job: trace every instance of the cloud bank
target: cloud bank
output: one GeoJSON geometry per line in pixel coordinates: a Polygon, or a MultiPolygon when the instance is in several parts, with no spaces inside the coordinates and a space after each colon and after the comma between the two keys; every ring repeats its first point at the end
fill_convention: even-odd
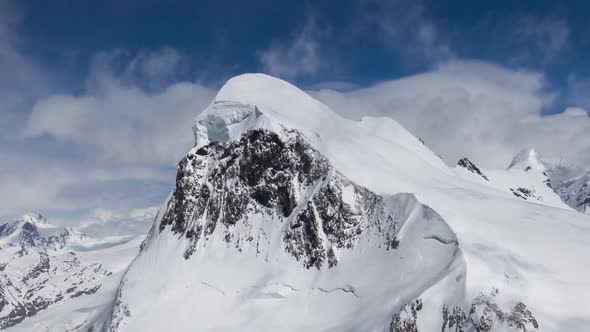
{"type": "Polygon", "coordinates": [[[87,211],[98,208],[113,211],[120,211],[124,205],[128,209],[144,208],[164,198],[173,179],[176,162],[193,144],[191,129],[193,119],[213,98],[214,90],[204,85],[189,81],[169,83],[182,65],[182,54],[168,48],[151,51],[142,51],[130,57],[120,50],[98,54],[92,62],[91,71],[86,80],[86,88],[81,95],[57,94],[41,98],[34,103],[24,124],[16,135],[16,148],[1,151],[3,162],[0,166],[0,200],[6,204],[0,213],[1,218],[13,217],[32,209],[66,218],[86,218],[87,211]],[[156,193],[144,192],[157,189],[156,193]]]}
{"type": "Polygon", "coordinates": [[[465,155],[484,167],[493,168],[504,168],[519,149],[530,146],[535,147],[547,158],[556,161],[568,161],[580,169],[590,167],[590,118],[583,108],[568,108],[562,113],[551,115],[542,115],[544,110],[554,102],[556,94],[547,89],[544,76],[537,72],[514,70],[484,62],[452,61],[441,65],[431,72],[380,83],[370,87],[344,92],[329,90],[313,91],[313,95],[346,117],[357,119],[365,115],[392,117],[421,138],[450,165],[465,155]]]}

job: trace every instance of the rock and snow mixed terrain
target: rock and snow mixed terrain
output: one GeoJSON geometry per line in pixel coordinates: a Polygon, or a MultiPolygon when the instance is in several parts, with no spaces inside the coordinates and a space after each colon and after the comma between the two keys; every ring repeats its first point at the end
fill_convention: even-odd
{"type": "Polygon", "coordinates": [[[555,186],[556,192],[559,194],[563,201],[580,212],[590,215],[590,170],[581,176],[559,183],[555,186]]]}
{"type": "Polygon", "coordinates": [[[516,154],[507,170],[481,170],[467,158],[460,159],[455,170],[459,176],[486,184],[501,190],[508,191],[519,198],[562,208],[564,204],[583,213],[590,214],[590,170],[581,176],[572,178],[570,174],[576,174],[568,166],[560,164],[553,164],[544,160],[534,148],[526,148],[516,154]],[[483,183],[481,179],[488,181],[483,183]]]}
{"type": "Polygon", "coordinates": [[[136,253],[141,237],[95,240],[73,229],[58,227],[47,223],[40,214],[30,213],[10,222],[0,225],[0,328],[9,331],[54,331],[81,330],[106,311],[111,303],[122,273],[136,253]]]}
{"type": "Polygon", "coordinates": [[[459,161],[455,170],[458,176],[504,192],[515,198],[546,205],[565,209],[569,208],[553,188],[546,164],[542,162],[535,149],[527,148],[517,154],[508,168],[504,170],[481,169],[468,159],[464,158],[459,161]]]}
{"type": "MultiPolygon", "coordinates": [[[[590,270],[579,259],[590,255],[590,218],[566,205],[552,187],[550,170],[530,148],[518,154],[507,170],[484,170],[465,158],[452,170],[439,157],[392,119],[366,117],[359,121],[345,120],[324,105],[285,81],[259,74],[247,74],[229,80],[208,108],[199,115],[194,123],[195,145],[180,161],[175,186],[159,212],[138,256],[120,279],[135,240],[119,245],[80,248],[86,239],[80,236],[57,246],[48,245],[56,240],[36,240],[46,244],[33,252],[57,259],[72,250],[83,266],[97,262],[118,262],[115,267],[103,263],[101,272],[91,274],[95,281],[76,284],[80,288],[100,286],[95,293],[67,299],[66,279],[42,267],[45,283],[55,285],[40,293],[52,305],[14,326],[13,330],[146,331],[272,331],[584,331],[590,323],[590,270]]],[[[565,189],[578,202],[582,180],[565,189]]],[[[22,283],[22,270],[5,274],[22,283]]]]}

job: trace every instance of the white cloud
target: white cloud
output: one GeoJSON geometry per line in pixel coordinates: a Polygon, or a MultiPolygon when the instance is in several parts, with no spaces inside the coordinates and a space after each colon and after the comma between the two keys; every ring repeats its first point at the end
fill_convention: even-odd
{"type": "Polygon", "coordinates": [[[99,163],[93,160],[71,160],[62,156],[56,156],[36,150],[25,150],[20,153],[3,153],[0,165],[0,201],[2,205],[0,212],[0,222],[20,215],[29,211],[37,211],[52,217],[61,216],[68,220],[79,216],[80,211],[101,207],[110,208],[124,206],[129,209],[144,205],[149,198],[165,196],[168,185],[164,185],[160,192],[145,192],[145,188],[162,187],[148,184],[167,184],[174,180],[174,168],[161,169],[151,164],[126,166],[99,163]]]}
{"type": "MultiPolygon", "coordinates": [[[[190,132],[193,118],[212,100],[214,92],[205,86],[188,82],[172,84],[161,91],[150,93],[136,86],[125,84],[108,73],[100,72],[96,76],[90,90],[84,96],[56,95],[43,99],[36,103],[23,133],[24,137],[35,137],[46,134],[61,141],[74,143],[80,146],[88,158],[99,161],[124,164],[160,166],[174,164],[192,144],[190,132]]],[[[146,55],[140,55],[150,63],[147,67],[152,69],[154,58],[146,55]]],[[[137,60],[133,60],[132,67],[143,66],[137,60]]]]}
{"type": "Polygon", "coordinates": [[[213,99],[214,91],[206,86],[191,82],[165,84],[154,90],[141,85],[142,81],[135,80],[135,75],[146,75],[158,81],[169,78],[178,67],[177,52],[164,48],[153,54],[143,51],[126,63],[121,61],[122,51],[103,53],[95,58],[84,95],[54,95],[42,98],[35,103],[17,137],[21,141],[14,141],[11,145],[19,148],[3,151],[0,179],[0,199],[5,207],[0,212],[1,217],[12,217],[32,209],[46,213],[69,214],[91,208],[112,209],[126,204],[129,209],[147,204],[136,197],[165,196],[165,189],[160,193],[140,193],[150,184],[174,181],[174,165],[193,144],[191,128],[193,119],[213,99]],[[103,185],[125,188],[124,193],[115,200],[116,192],[111,192],[103,185]],[[84,193],[84,199],[77,199],[72,192],[84,193]],[[135,180],[135,186],[128,183],[135,180]]]}
{"type": "Polygon", "coordinates": [[[314,15],[309,17],[301,30],[293,36],[291,40],[285,41],[273,41],[269,48],[258,52],[258,57],[264,71],[272,75],[285,78],[295,78],[303,76],[312,76],[318,73],[326,64],[321,54],[319,39],[322,33],[318,29],[314,15]]]}
{"type": "Polygon", "coordinates": [[[169,80],[181,69],[183,62],[187,61],[186,56],[175,49],[168,47],[164,47],[154,52],[141,51],[131,62],[127,67],[126,72],[131,75],[138,75],[145,78],[154,83],[160,83],[164,80],[169,80]]]}
{"type": "Polygon", "coordinates": [[[0,215],[5,218],[12,217],[32,210],[59,209],[63,203],[56,201],[60,189],[75,182],[75,177],[64,165],[54,162],[49,162],[45,161],[41,163],[38,158],[22,156],[18,157],[3,155],[0,165],[0,201],[2,201],[2,208],[0,215]]]}
{"type": "Polygon", "coordinates": [[[92,57],[90,61],[89,76],[86,83],[87,90],[92,91],[96,93],[113,81],[116,80],[119,84],[140,87],[151,92],[163,89],[176,82],[185,80],[191,77],[191,69],[189,57],[183,53],[171,47],[164,46],[154,50],[141,49],[135,53],[125,49],[115,49],[108,51],[99,52],[92,57]]]}
{"type": "Polygon", "coordinates": [[[329,90],[312,92],[315,96],[347,117],[356,118],[366,115],[393,117],[418,136],[422,137],[433,150],[441,155],[447,163],[452,164],[465,155],[485,167],[506,167],[514,154],[523,147],[534,146],[551,160],[570,160],[575,166],[584,167],[590,166],[590,119],[581,109],[569,109],[564,113],[548,116],[542,116],[542,111],[552,103],[557,95],[547,91],[543,74],[534,72],[513,70],[488,63],[456,61],[445,64],[430,72],[381,83],[371,87],[342,93],[329,90]]]}
{"type": "Polygon", "coordinates": [[[20,50],[23,42],[17,30],[21,23],[23,14],[22,10],[17,2],[6,0],[0,0],[0,125],[0,138],[15,136],[15,124],[24,122],[23,109],[30,106],[34,99],[47,93],[49,89],[49,82],[40,68],[20,50]]]}
{"type": "Polygon", "coordinates": [[[448,38],[442,25],[428,14],[426,10],[427,6],[421,1],[407,1],[403,0],[385,1],[359,1],[363,14],[359,20],[358,29],[363,30],[362,35],[367,34],[371,35],[376,33],[384,46],[394,51],[404,59],[416,62],[430,62],[453,57],[453,53],[448,38]]]}
{"type": "Polygon", "coordinates": [[[111,236],[134,235],[143,233],[147,233],[153,222],[159,210],[159,206],[148,206],[150,207],[139,208],[130,210],[120,211],[102,208],[93,209],[85,216],[81,218],[81,222],[76,227],[83,232],[89,235],[98,237],[105,236],[111,236]]]}
{"type": "Polygon", "coordinates": [[[575,75],[571,75],[568,79],[567,86],[567,99],[572,103],[577,106],[590,110],[590,79],[576,77],[575,75]]]}
{"type": "Polygon", "coordinates": [[[524,16],[520,17],[512,18],[515,26],[513,32],[513,38],[509,38],[514,42],[530,46],[528,47],[533,49],[529,50],[530,54],[526,54],[525,57],[541,57],[543,62],[549,62],[553,60],[567,49],[569,42],[570,33],[568,23],[563,19],[541,18],[537,18],[530,16],[524,16]]]}

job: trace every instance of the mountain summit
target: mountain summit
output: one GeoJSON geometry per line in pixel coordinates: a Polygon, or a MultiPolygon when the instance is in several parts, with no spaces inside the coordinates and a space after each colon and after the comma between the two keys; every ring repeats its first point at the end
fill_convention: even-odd
{"type": "Polygon", "coordinates": [[[524,149],[520,151],[514,156],[512,161],[508,168],[509,169],[519,169],[527,171],[534,170],[541,173],[546,172],[548,168],[547,164],[540,155],[534,148],[530,147],[524,149]]]}
{"type": "MultiPolygon", "coordinates": [[[[563,202],[573,208],[583,213],[590,214],[590,170],[579,176],[571,176],[578,173],[569,166],[563,163],[553,164],[547,162],[538,154],[534,148],[527,148],[519,152],[513,159],[507,170],[523,170],[527,172],[534,170],[538,175],[531,176],[543,176],[543,182],[553,189],[563,202]]],[[[517,194],[524,198],[522,191],[515,194],[517,194]]]]}

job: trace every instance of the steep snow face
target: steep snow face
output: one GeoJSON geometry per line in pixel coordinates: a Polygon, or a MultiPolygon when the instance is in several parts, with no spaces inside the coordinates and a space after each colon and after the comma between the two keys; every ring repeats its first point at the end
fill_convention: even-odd
{"type": "MultiPolygon", "coordinates": [[[[103,257],[98,260],[91,257],[96,253],[85,249],[93,240],[71,228],[63,228],[48,224],[40,214],[30,213],[10,222],[0,225],[0,329],[8,329],[12,331],[65,331],[88,322],[100,309],[96,300],[105,295],[112,298],[119,280],[122,267],[98,261],[108,259],[103,257]],[[47,315],[40,323],[37,319],[46,312],[60,313],[60,308],[74,303],[74,306],[57,316],[47,315]],[[92,303],[85,311],[85,303],[92,303]],[[80,310],[77,315],[73,313],[73,309],[80,310]],[[92,300],[86,298],[99,296],[92,300]]],[[[120,258],[129,262],[133,256],[131,252],[120,258]]],[[[103,306],[110,303],[110,298],[103,306]]]]}
{"type": "MultiPolygon", "coordinates": [[[[578,259],[589,255],[590,218],[568,208],[522,198],[484,183],[495,177],[480,169],[489,180],[466,170],[480,180],[458,176],[420,142],[391,119],[364,118],[360,123],[339,118],[333,111],[286,82],[261,75],[243,75],[230,80],[195,124],[196,146],[180,164],[176,187],[164,206],[142,250],[123,280],[107,329],[125,331],[214,329],[223,330],[352,330],[428,331],[439,330],[521,331],[538,329],[545,331],[584,330],[590,322],[590,272],[578,259]],[[270,173],[256,176],[264,181],[250,183],[241,177],[259,171],[244,153],[251,144],[242,139],[259,128],[270,143],[256,142],[262,152],[275,149],[273,132],[282,144],[288,162],[261,164],[270,173]],[[383,234],[376,231],[379,221],[372,206],[351,188],[364,188],[381,202],[393,201],[391,214],[403,216],[393,222],[398,248],[386,248],[383,234]],[[317,178],[310,175],[299,176],[299,166],[306,158],[295,148],[296,139],[287,133],[296,129],[319,166],[325,158],[331,171],[317,178]],[[426,225],[445,225],[456,235],[460,250],[446,237],[433,237],[426,225]],[[328,205],[331,217],[321,217],[316,199],[325,188],[335,188],[328,205]],[[347,211],[356,211],[347,220],[335,228],[329,225],[332,217],[348,215],[347,211]],[[464,257],[451,259],[450,249],[464,257]],[[337,260],[330,266],[330,248],[337,260]],[[223,204],[235,198],[238,204],[223,204]]],[[[542,174],[524,169],[503,171],[508,174],[542,174]]],[[[451,234],[437,227],[436,234],[451,234]]]]}
{"type": "Polygon", "coordinates": [[[454,306],[462,305],[465,288],[464,264],[455,234],[436,212],[418,202],[412,194],[380,196],[352,182],[335,169],[326,158],[308,144],[298,131],[284,129],[278,133],[262,129],[254,129],[245,132],[239,139],[225,144],[213,143],[191,150],[180,163],[176,186],[167,206],[140,255],[124,278],[108,330],[114,331],[141,331],[171,328],[176,331],[187,331],[195,328],[188,322],[197,321],[201,329],[264,331],[280,327],[284,330],[382,330],[391,326],[402,327],[394,318],[405,304],[419,297],[426,314],[417,323],[429,330],[443,326],[442,303],[454,306]],[[146,294],[150,296],[152,305],[144,302],[146,294]],[[233,319],[223,319],[231,309],[233,319]],[[447,287],[435,289],[442,282],[447,287]],[[162,314],[167,317],[165,322],[159,318],[162,314]],[[146,281],[145,275],[155,276],[146,281]]]}
{"type": "Polygon", "coordinates": [[[565,203],[566,203],[573,208],[583,213],[590,214],[590,170],[582,176],[556,185],[556,190],[565,203]]]}

